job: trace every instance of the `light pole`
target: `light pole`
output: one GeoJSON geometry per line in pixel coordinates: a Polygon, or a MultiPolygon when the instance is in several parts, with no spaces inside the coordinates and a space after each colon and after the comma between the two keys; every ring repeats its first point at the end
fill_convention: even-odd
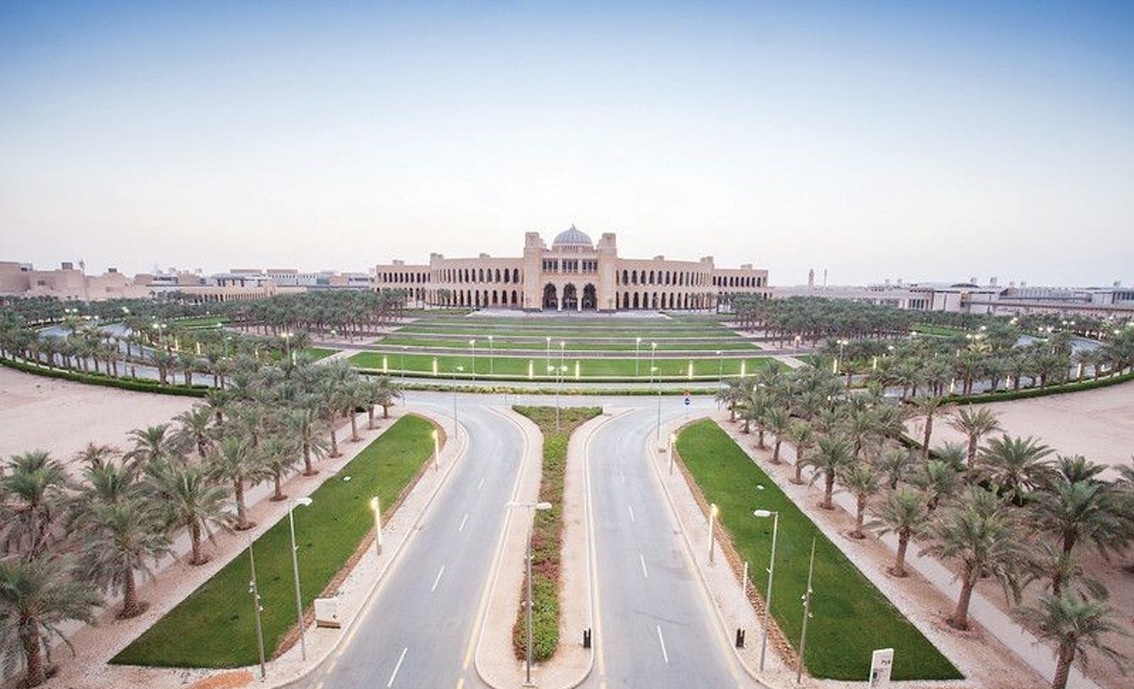
{"type": "Polygon", "coordinates": [[[773,511],[758,509],[752,513],[759,518],[766,518],[770,516],[773,518],[773,526],[770,561],[767,571],[768,575],[763,618],[763,626],[759,670],[764,671],[766,649],[768,634],[770,609],[772,600],[774,568],[775,562],[778,531],[778,511],[773,511]]]}
{"type": "MultiPolygon", "coordinates": [[[[661,400],[661,387],[660,372],[657,373],[657,418],[655,430],[655,443],[660,443],[661,400]]],[[[651,372],[657,371],[655,364],[657,343],[652,341],[651,346],[651,372]]]]}
{"type": "Polygon", "coordinates": [[[639,378],[639,365],[640,361],[639,356],[640,350],[640,346],[642,339],[641,337],[636,337],[635,364],[635,379],[639,378]]]}
{"type": "Polygon", "coordinates": [[[293,514],[295,505],[311,506],[313,500],[308,497],[299,497],[290,501],[288,510],[292,560],[298,624],[300,639],[302,660],[307,660],[305,642],[303,612],[295,535],[294,519],[293,514]]]}
{"type": "Polygon", "coordinates": [[[672,475],[675,461],[674,457],[676,438],[676,433],[669,433],[669,474],[672,475]]]}
{"type": "Polygon", "coordinates": [[[370,499],[369,504],[374,516],[374,520],[376,535],[375,539],[376,555],[380,556],[382,552],[381,512],[380,503],[378,496],[374,496],[370,499]]]}
{"type": "Polygon", "coordinates": [[[455,437],[457,433],[457,424],[458,420],[457,411],[457,373],[464,370],[463,366],[458,365],[454,367],[453,378],[453,432],[455,437]]]}
{"type": "Polygon", "coordinates": [[[471,352],[471,370],[472,380],[475,381],[476,369],[475,351],[476,341],[475,339],[470,339],[469,344],[471,352]]]}
{"type": "MultiPolygon", "coordinates": [[[[533,523],[529,528],[529,533],[527,541],[526,572],[526,630],[527,634],[526,643],[526,679],[523,686],[535,686],[531,680],[531,670],[533,654],[532,591],[532,533],[534,529],[534,516],[533,523]]],[[[505,507],[525,507],[531,510],[549,510],[553,506],[548,502],[508,502],[505,507]]]]}
{"type": "Polygon", "coordinates": [[[716,504],[712,503],[710,506],[709,519],[709,561],[712,565],[714,561],[715,534],[714,531],[715,521],[719,512],[719,510],[716,504]]]}
{"type": "Polygon", "coordinates": [[[285,359],[290,359],[291,355],[290,348],[290,339],[294,334],[290,332],[285,332],[280,336],[283,338],[285,345],[285,359]]]}
{"type": "Polygon", "coordinates": [[[723,381],[723,358],[721,349],[716,351],[718,359],[718,387],[720,387],[723,381]]]}
{"type": "Polygon", "coordinates": [[[249,585],[249,593],[253,596],[254,610],[254,616],[260,667],[262,680],[266,677],[266,669],[261,620],[261,615],[262,609],[255,568],[253,545],[250,536],[248,549],[250,562],[251,578],[249,585]]]}
{"type": "Polygon", "coordinates": [[[806,636],[808,621],[811,616],[811,599],[813,592],[812,587],[815,546],[816,542],[813,536],[810,558],[808,579],[805,593],[802,597],[803,601],[804,611],[802,623],[796,682],[798,685],[801,681],[805,650],[806,636]]]}
{"type": "Polygon", "coordinates": [[[840,371],[841,362],[843,358],[845,345],[848,344],[848,341],[844,339],[839,339],[837,343],[839,347],[839,355],[835,362],[834,369],[834,373],[838,374],[840,371]]]}
{"type": "Polygon", "coordinates": [[[550,335],[545,337],[546,343],[546,356],[547,362],[546,362],[549,372],[551,368],[550,355],[550,347],[551,339],[550,335]]]}
{"type": "Polygon", "coordinates": [[[431,432],[431,436],[433,443],[433,449],[434,467],[435,471],[439,471],[439,440],[437,430],[434,428],[431,432]]]}
{"type": "Polygon", "coordinates": [[[489,334],[488,338],[490,346],[490,377],[494,375],[494,336],[489,334]]]}
{"type": "Polygon", "coordinates": [[[407,347],[406,345],[402,345],[401,348],[400,366],[403,382],[406,378],[406,372],[404,360],[407,347]]]}

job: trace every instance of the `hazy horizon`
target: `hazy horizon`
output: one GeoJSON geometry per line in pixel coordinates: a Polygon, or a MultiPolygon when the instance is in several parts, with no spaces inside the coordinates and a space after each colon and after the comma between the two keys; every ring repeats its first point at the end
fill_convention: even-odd
{"type": "Polygon", "coordinates": [[[395,3],[156,5],[130,2],[56,2],[0,5],[0,260],[30,262],[42,270],[83,259],[92,274],[112,266],[129,275],[173,266],[213,273],[236,267],[360,271],[397,259],[419,265],[434,251],[449,256],[521,256],[524,231],[539,231],[547,241],[572,224],[594,237],[615,231],[621,257],[693,259],[711,255],[724,268],[749,263],[769,270],[772,285],[803,285],[811,268],[832,285],[999,278],[999,284],[1097,286],[1134,280],[1134,4],[1118,2],[878,3],[395,3]]]}

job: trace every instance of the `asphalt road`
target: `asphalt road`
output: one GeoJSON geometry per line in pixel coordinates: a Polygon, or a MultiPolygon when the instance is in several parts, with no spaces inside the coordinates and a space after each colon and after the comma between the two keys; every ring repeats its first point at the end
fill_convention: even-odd
{"type": "MultiPolygon", "coordinates": [[[[609,687],[748,687],[754,684],[737,663],[683,544],[674,516],[647,454],[647,444],[653,442],[657,411],[646,406],[617,417],[596,432],[587,449],[588,473],[594,517],[598,604],[596,668],[587,685],[605,689],[609,687]]],[[[663,412],[663,419],[684,413],[680,406],[670,403],[663,412]]]]}
{"type": "MultiPolygon", "coordinates": [[[[366,689],[412,687],[448,688],[481,686],[472,664],[472,641],[482,595],[506,516],[505,503],[511,499],[524,449],[524,440],[518,428],[501,416],[480,405],[468,404],[459,408],[459,421],[469,431],[469,448],[425,515],[418,533],[413,536],[366,608],[355,632],[305,686],[327,689],[366,689]]],[[[449,415],[453,407],[439,403],[436,410],[449,415]]]]}

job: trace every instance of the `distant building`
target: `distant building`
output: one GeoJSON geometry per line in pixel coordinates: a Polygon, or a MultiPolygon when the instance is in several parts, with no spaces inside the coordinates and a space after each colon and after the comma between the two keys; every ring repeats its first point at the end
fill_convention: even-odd
{"type": "Polygon", "coordinates": [[[445,258],[442,254],[432,253],[428,264],[409,265],[399,260],[375,266],[375,290],[404,290],[414,305],[508,308],[529,311],[563,311],[696,310],[713,309],[738,294],[755,294],[769,298],[768,271],[747,265],[732,269],[717,268],[711,256],[694,261],[669,260],[660,255],[648,260],[618,257],[615,233],[604,233],[596,245],[587,234],[572,226],[557,235],[549,248],[537,232],[526,232],[522,257],[497,258],[482,254],[474,258],[445,258]]]}

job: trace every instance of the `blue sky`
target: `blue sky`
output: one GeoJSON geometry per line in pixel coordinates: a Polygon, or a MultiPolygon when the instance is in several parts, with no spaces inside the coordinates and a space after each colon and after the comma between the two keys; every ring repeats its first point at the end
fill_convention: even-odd
{"type": "Polygon", "coordinates": [[[616,231],[623,256],[715,257],[720,265],[756,264],[770,269],[772,283],[799,284],[812,266],[834,283],[998,277],[1037,284],[1107,284],[1134,280],[1134,3],[468,3],[19,3],[0,3],[0,260],[30,260],[42,267],[83,257],[94,271],[113,266],[130,273],[168,266],[214,270],[263,266],[360,270],[394,258],[423,263],[432,250],[449,255],[520,255],[524,231],[542,231],[547,239],[573,223],[593,236],[616,231]]]}

